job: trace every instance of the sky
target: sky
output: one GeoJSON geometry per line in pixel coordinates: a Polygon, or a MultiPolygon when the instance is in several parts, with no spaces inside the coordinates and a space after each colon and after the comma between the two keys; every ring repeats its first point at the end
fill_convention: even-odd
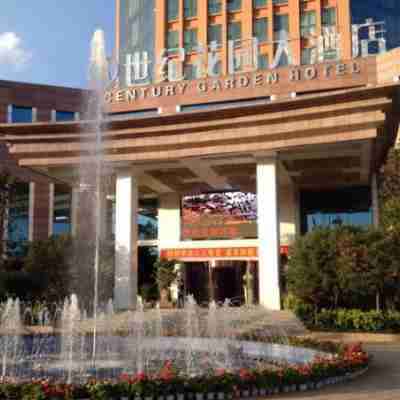
{"type": "Polygon", "coordinates": [[[104,30],[107,43],[107,52],[111,55],[114,45],[114,39],[115,5],[114,0],[1,0],[0,23],[0,80],[9,80],[83,88],[87,87],[88,63],[90,52],[90,40],[95,30],[99,28],[104,30]]]}

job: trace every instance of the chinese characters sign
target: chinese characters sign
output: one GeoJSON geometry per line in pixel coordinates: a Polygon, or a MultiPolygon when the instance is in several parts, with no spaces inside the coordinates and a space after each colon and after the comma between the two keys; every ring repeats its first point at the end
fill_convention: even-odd
{"type": "MultiPolygon", "coordinates": [[[[187,51],[183,48],[163,49],[157,60],[152,61],[147,52],[137,52],[133,54],[126,54],[123,62],[125,74],[119,79],[128,87],[146,84],[151,84],[151,70],[156,71],[157,83],[166,82],[175,82],[193,78],[186,76],[184,66],[187,59],[187,51]]],[[[382,22],[375,22],[371,19],[367,19],[365,23],[352,26],[352,45],[353,59],[360,56],[365,57],[371,54],[386,52],[386,44],[382,22]]],[[[228,74],[232,75],[240,73],[257,71],[259,67],[260,44],[256,38],[244,40],[228,40],[228,74]]],[[[307,64],[315,64],[327,61],[338,61],[341,57],[340,50],[342,37],[335,26],[323,26],[321,36],[310,34],[307,38],[310,44],[308,48],[310,55],[307,64]]],[[[217,42],[213,42],[205,48],[200,45],[190,50],[195,50],[196,57],[192,65],[195,71],[195,78],[219,77],[222,60],[219,50],[220,46],[217,42]]],[[[287,37],[266,44],[273,45],[275,51],[272,59],[267,69],[274,69],[280,66],[293,65],[293,60],[291,40],[287,37]]]]}
{"type": "Polygon", "coordinates": [[[257,204],[256,195],[251,193],[233,192],[223,192],[191,196],[187,196],[182,199],[182,240],[192,240],[254,238],[257,238],[257,204]]]}
{"type": "MultiPolygon", "coordinates": [[[[251,259],[258,258],[258,247],[231,247],[221,248],[217,248],[191,248],[169,249],[162,249],[160,253],[162,259],[163,258],[172,260],[189,259],[229,259],[240,258],[251,259]]],[[[280,251],[282,255],[289,255],[289,246],[281,246],[280,251]]]]}

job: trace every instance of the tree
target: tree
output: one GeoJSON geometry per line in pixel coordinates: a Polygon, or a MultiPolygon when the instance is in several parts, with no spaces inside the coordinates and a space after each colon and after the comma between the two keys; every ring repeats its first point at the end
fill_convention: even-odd
{"type": "Polygon", "coordinates": [[[392,149],[389,153],[385,164],[381,171],[379,182],[380,190],[379,189],[380,205],[380,223],[386,231],[395,231],[400,232],[400,149],[392,149]]]}
{"type": "Polygon", "coordinates": [[[4,240],[4,229],[7,221],[9,224],[9,209],[13,202],[15,202],[17,195],[19,183],[10,173],[5,167],[0,170],[0,259],[3,260],[6,255],[5,252],[7,246],[5,245],[4,240]]]}
{"type": "Polygon", "coordinates": [[[328,228],[318,228],[304,236],[297,239],[291,251],[288,267],[288,274],[287,278],[289,291],[305,302],[312,304],[318,309],[325,307],[336,307],[339,297],[339,291],[337,275],[337,256],[336,239],[338,234],[337,230],[333,230],[328,228]]]}
{"type": "Polygon", "coordinates": [[[24,264],[24,269],[29,275],[31,282],[31,294],[32,298],[43,300],[49,302],[56,302],[61,301],[69,294],[68,289],[69,276],[68,255],[72,242],[70,237],[66,236],[54,237],[45,240],[32,242],[29,247],[27,255],[24,264]]]}

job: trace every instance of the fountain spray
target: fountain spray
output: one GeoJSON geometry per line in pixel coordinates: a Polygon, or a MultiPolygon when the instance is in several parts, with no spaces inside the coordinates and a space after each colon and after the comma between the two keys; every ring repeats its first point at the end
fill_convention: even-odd
{"type": "Polygon", "coordinates": [[[96,347],[98,300],[99,269],[100,257],[101,213],[101,189],[102,145],[102,134],[104,106],[103,98],[105,89],[108,82],[108,63],[106,54],[104,32],[101,30],[96,30],[93,36],[91,44],[91,52],[89,74],[89,88],[92,93],[89,106],[90,118],[93,122],[95,130],[95,221],[95,244],[94,267],[94,284],[93,317],[94,322],[93,333],[93,339],[92,358],[94,366],[96,361],[96,347]]]}

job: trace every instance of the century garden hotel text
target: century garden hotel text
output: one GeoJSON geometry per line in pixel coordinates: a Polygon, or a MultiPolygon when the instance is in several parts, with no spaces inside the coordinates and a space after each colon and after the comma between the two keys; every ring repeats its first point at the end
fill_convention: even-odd
{"type": "MultiPolygon", "coordinates": [[[[400,3],[392,0],[117,0],[115,54],[110,67],[111,82],[105,94],[108,122],[103,145],[105,159],[113,170],[113,182],[102,195],[103,239],[115,241],[116,259],[115,297],[119,309],[134,308],[139,287],[152,282],[152,261],[158,256],[175,260],[184,277],[186,293],[192,293],[199,302],[231,298],[240,303],[244,301],[244,286],[251,282],[258,302],[272,309],[280,309],[283,286],[280,275],[293,240],[316,227],[339,224],[370,225],[379,223],[376,174],[397,137],[400,64],[400,3]]],[[[86,126],[79,105],[86,92],[79,90],[0,82],[0,133],[8,147],[3,146],[3,160],[22,181],[20,200],[13,211],[18,229],[4,232],[14,241],[34,240],[61,233],[76,233],[79,229],[77,172],[79,161],[90,151],[80,137],[86,126]]]]}

